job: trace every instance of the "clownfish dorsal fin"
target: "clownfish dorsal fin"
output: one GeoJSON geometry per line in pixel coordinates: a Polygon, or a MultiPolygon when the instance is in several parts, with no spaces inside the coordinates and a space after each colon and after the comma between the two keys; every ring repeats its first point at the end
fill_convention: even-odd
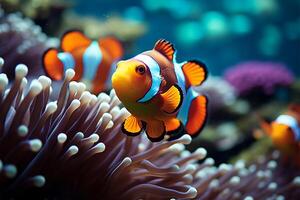
{"type": "Polygon", "coordinates": [[[168,41],[164,39],[162,39],[158,40],[155,44],[154,49],[155,50],[159,52],[165,56],[168,60],[173,61],[175,50],[174,45],[168,41]]]}
{"type": "Polygon", "coordinates": [[[183,95],[181,90],[178,85],[174,85],[170,87],[165,93],[161,94],[161,96],[163,100],[162,110],[165,112],[170,114],[176,112],[180,107],[182,103],[183,97],[183,95]]]}
{"type": "Polygon", "coordinates": [[[92,41],[88,38],[80,31],[76,30],[71,30],[73,31],[69,31],[64,34],[61,39],[61,49],[66,52],[70,52],[77,48],[84,47],[86,47],[90,45],[92,41]]]}
{"type": "Polygon", "coordinates": [[[104,49],[108,51],[108,52],[112,57],[113,59],[118,60],[123,56],[124,52],[123,47],[120,41],[116,38],[111,36],[108,36],[104,38],[100,38],[98,41],[99,45],[104,48],[104,49]]]}
{"type": "Polygon", "coordinates": [[[206,79],[208,74],[205,64],[199,61],[195,60],[191,60],[191,61],[186,62],[182,67],[183,72],[185,76],[188,86],[197,86],[203,83],[206,79]]]}
{"type": "Polygon", "coordinates": [[[134,116],[132,115],[130,115],[130,116],[126,118],[122,125],[122,131],[126,134],[131,136],[135,136],[141,133],[143,129],[143,125],[141,121],[134,116]]]}
{"type": "Polygon", "coordinates": [[[261,119],[260,120],[260,125],[262,129],[266,134],[270,136],[271,134],[272,136],[272,128],[271,124],[266,121],[267,120],[261,119]]]}

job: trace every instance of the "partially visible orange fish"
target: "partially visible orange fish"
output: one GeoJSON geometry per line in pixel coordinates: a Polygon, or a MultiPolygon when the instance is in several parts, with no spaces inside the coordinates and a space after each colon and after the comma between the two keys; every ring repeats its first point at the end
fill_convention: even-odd
{"type": "Polygon", "coordinates": [[[82,81],[88,85],[90,90],[95,93],[97,93],[111,88],[111,76],[115,68],[115,64],[123,55],[123,48],[120,42],[116,39],[112,37],[107,37],[101,38],[97,41],[93,41],[88,38],[80,31],[69,31],[64,34],[61,39],[61,47],[62,52],[60,52],[56,49],[52,48],[48,49],[44,54],[43,59],[43,66],[48,76],[54,80],[60,80],[64,77],[64,73],[67,69],[71,68],[75,70],[75,76],[72,80],[82,81]]]}
{"type": "Polygon", "coordinates": [[[300,105],[290,105],[286,113],[282,114],[283,115],[278,116],[276,120],[270,123],[266,122],[265,120],[261,120],[261,126],[265,133],[271,138],[274,145],[277,148],[287,156],[297,160],[295,161],[300,165],[300,105]]]}
{"type": "Polygon", "coordinates": [[[112,84],[116,94],[127,109],[132,115],[125,120],[122,126],[123,132],[131,136],[139,135],[144,129],[150,141],[159,141],[163,139],[165,134],[169,134],[172,137],[179,137],[179,133],[183,127],[187,133],[194,137],[199,134],[204,125],[207,118],[207,105],[208,101],[206,97],[201,95],[194,91],[193,86],[201,85],[205,80],[207,76],[206,66],[201,61],[193,60],[181,63],[177,63],[175,57],[176,52],[174,46],[169,42],[165,40],[158,40],[152,50],[144,52],[128,60],[118,62],[116,70],[112,78],[112,84]]]}

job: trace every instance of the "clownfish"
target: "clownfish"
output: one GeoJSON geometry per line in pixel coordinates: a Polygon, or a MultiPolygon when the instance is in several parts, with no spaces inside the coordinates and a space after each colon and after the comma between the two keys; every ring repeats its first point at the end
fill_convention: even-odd
{"type": "Polygon", "coordinates": [[[64,34],[61,39],[60,48],[63,52],[59,52],[57,49],[51,48],[46,51],[43,56],[43,66],[47,75],[54,80],[62,80],[64,76],[64,72],[68,69],[71,68],[75,70],[75,76],[72,80],[78,81],[82,81],[87,84],[87,85],[92,92],[98,93],[111,88],[111,76],[115,67],[116,62],[123,56],[123,48],[120,42],[116,39],[112,37],[108,37],[102,38],[97,41],[93,41],[88,38],[80,31],[69,31],[64,34]]]}
{"type": "Polygon", "coordinates": [[[269,123],[262,119],[260,123],[264,132],[271,138],[273,145],[286,155],[286,156],[296,158],[299,163],[300,167],[300,105],[290,105],[286,113],[278,116],[273,122],[269,123]]]}
{"type": "Polygon", "coordinates": [[[162,140],[167,133],[170,138],[178,137],[185,131],[192,136],[197,136],[203,128],[207,118],[207,106],[208,100],[206,96],[200,95],[192,88],[201,84],[207,79],[207,70],[205,64],[196,60],[187,61],[182,63],[177,63],[175,58],[176,52],[172,43],[162,39],[157,41],[153,49],[142,53],[130,59],[118,62],[116,70],[112,77],[112,85],[115,90],[116,94],[124,106],[132,115],[125,119],[122,125],[122,129],[124,133],[130,136],[135,136],[145,131],[148,138],[154,142],[162,140]],[[183,129],[184,127],[184,131],[179,131],[183,129]]]}

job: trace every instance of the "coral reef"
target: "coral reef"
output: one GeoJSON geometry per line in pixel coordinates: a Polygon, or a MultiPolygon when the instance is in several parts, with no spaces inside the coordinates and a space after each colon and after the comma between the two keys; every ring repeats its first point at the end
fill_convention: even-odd
{"type": "Polygon", "coordinates": [[[94,38],[98,38],[102,36],[113,35],[125,42],[131,42],[135,40],[142,35],[147,31],[147,27],[144,23],[135,21],[128,19],[124,19],[119,16],[115,15],[109,17],[103,20],[88,16],[79,16],[73,13],[67,13],[65,16],[63,24],[64,24],[64,28],[63,32],[68,29],[76,27],[82,30],[90,37],[94,38]]]}
{"type": "Polygon", "coordinates": [[[268,96],[274,94],[275,90],[279,87],[287,87],[291,85],[294,81],[294,77],[292,73],[284,65],[279,63],[253,61],[249,62],[244,62],[237,65],[231,68],[226,71],[224,77],[236,90],[239,96],[246,96],[254,92],[259,92],[263,94],[268,96]]]}
{"type": "MultiPolygon", "coordinates": [[[[191,137],[187,135],[173,141],[165,141],[153,144],[142,134],[136,137],[128,137],[121,133],[120,126],[123,120],[129,113],[123,108],[119,108],[119,101],[112,90],[109,96],[102,92],[98,97],[86,91],[84,84],[70,81],[74,75],[74,70],[67,70],[66,75],[57,100],[49,103],[49,96],[51,92],[51,80],[45,76],[40,76],[37,80],[33,80],[28,89],[26,76],[28,69],[24,64],[18,64],[15,70],[15,80],[10,87],[6,89],[9,81],[5,73],[0,74],[0,189],[0,199],[24,197],[65,199],[72,198],[105,199],[164,199],[168,198],[183,199],[242,199],[286,197],[292,199],[299,195],[299,174],[286,175],[286,169],[280,170],[278,152],[261,159],[247,168],[241,160],[234,165],[223,164],[218,167],[214,167],[214,160],[210,158],[205,159],[201,164],[196,163],[206,156],[206,150],[200,147],[193,153],[186,151],[184,145],[191,143],[191,137]]],[[[288,173],[298,172],[291,169],[288,173]]]]}
{"type": "Polygon", "coordinates": [[[57,31],[57,28],[60,24],[62,20],[63,14],[66,9],[71,6],[71,4],[65,1],[57,0],[25,0],[27,1],[21,0],[1,0],[1,5],[5,11],[10,13],[13,12],[22,12],[25,16],[30,18],[36,22],[38,24],[43,27],[44,31],[45,29],[47,33],[52,33],[57,31]]]}
{"type": "Polygon", "coordinates": [[[0,71],[5,72],[10,79],[14,77],[14,70],[15,66],[19,63],[23,63],[30,66],[29,71],[30,76],[36,73],[39,74],[43,74],[41,66],[41,57],[44,51],[49,47],[53,47],[57,45],[56,39],[49,39],[46,35],[41,32],[41,28],[33,23],[30,19],[26,18],[22,18],[20,14],[16,13],[8,14],[6,15],[0,7],[0,45],[1,47],[0,52],[0,56],[5,59],[5,63],[0,71]]]}
{"type": "Polygon", "coordinates": [[[233,105],[235,103],[236,99],[235,89],[226,81],[221,78],[222,77],[213,76],[209,76],[207,80],[200,86],[202,87],[196,87],[195,90],[205,95],[209,98],[209,110],[213,112],[218,110],[227,106],[233,105]]]}

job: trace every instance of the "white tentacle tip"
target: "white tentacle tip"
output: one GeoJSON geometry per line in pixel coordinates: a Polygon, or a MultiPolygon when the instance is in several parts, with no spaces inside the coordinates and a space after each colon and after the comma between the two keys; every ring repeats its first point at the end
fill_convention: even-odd
{"type": "Polygon", "coordinates": [[[198,159],[202,159],[206,157],[207,153],[206,149],[202,148],[198,148],[194,153],[194,155],[196,155],[198,159]]]}
{"type": "Polygon", "coordinates": [[[82,92],[86,90],[86,85],[82,82],[78,82],[77,84],[77,88],[78,92],[82,92]]]}
{"type": "Polygon", "coordinates": [[[0,58],[0,69],[4,64],[5,62],[3,58],[1,56],[0,58]]]}
{"type": "Polygon", "coordinates": [[[73,99],[75,100],[72,100],[70,107],[72,107],[75,111],[75,109],[79,108],[79,107],[81,104],[79,100],[77,99],[73,99]]]}
{"type": "Polygon", "coordinates": [[[67,140],[67,135],[63,133],[60,133],[57,137],[57,139],[58,143],[62,144],[66,142],[65,141],[67,140]]]}
{"type": "Polygon", "coordinates": [[[70,81],[72,78],[73,80],[73,78],[75,75],[75,71],[72,69],[67,69],[65,72],[65,78],[70,81]]]}
{"type": "Polygon", "coordinates": [[[294,184],[297,186],[300,186],[300,176],[298,176],[294,178],[293,183],[294,184]]]}
{"type": "Polygon", "coordinates": [[[38,80],[42,85],[43,88],[46,88],[50,86],[52,82],[50,78],[46,76],[43,75],[39,77],[38,80]]]}
{"type": "Polygon", "coordinates": [[[42,144],[41,140],[37,139],[33,139],[29,141],[30,147],[33,152],[37,152],[41,149],[42,145],[42,144]]]}
{"type": "Polygon", "coordinates": [[[98,144],[94,146],[94,148],[96,151],[96,153],[100,153],[104,151],[105,149],[105,144],[103,143],[98,143],[98,144]]]}
{"type": "Polygon", "coordinates": [[[31,179],[33,179],[33,183],[35,187],[41,188],[42,187],[45,185],[46,181],[45,177],[41,175],[36,175],[38,176],[35,176],[31,179]]]}
{"type": "Polygon", "coordinates": [[[72,146],[71,145],[67,151],[70,153],[71,157],[72,156],[78,153],[79,152],[79,148],[77,146],[73,145],[72,146]]]}
{"type": "Polygon", "coordinates": [[[192,187],[190,187],[187,192],[190,198],[195,198],[197,196],[197,192],[196,188],[192,187]]]}
{"type": "Polygon", "coordinates": [[[132,163],[132,159],[128,157],[125,157],[122,161],[122,165],[127,166],[128,166],[132,163]]]}
{"type": "Polygon", "coordinates": [[[31,83],[30,88],[30,90],[33,95],[37,95],[41,92],[43,88],[42,85],[39,81],[35,80],[34,79],[31,83]]]}
{"type": "Polygon", "coordinates": [[[185,144],[190,144],[192,140],[191,136],[187,134],[183,135],[180,139],[179,137],[180,143],[185,144]]]}
{"type": "Polygon", "coordinates": [[[57,102],[51,102],[47,104],[46,109],[50,114],[54,113],[57,109],[57,102]]]}
{"type": "Polygon", "coordinates": [[[15,69],[15,74],[17,79],[19,79],[25,77],[28,73],[28,67],[24,64],[18,64],[15,69]]]}
{"type": "Polygon", "coordinates": [[[7,165],[5,165],[4,168],[4,172],[6,176],[6,177],[10,178],[14,178],[17,174],[17,169],[15,165],[9,164],[7,165]]]}
{"type": "Polygon", "coordinates": [[[255,199],[251,196],[247,196],[243,199],[246,200],[253,200],[255,199]]]}
{"type": "Polygon", "coordinates": [[[0,89],[3,90],[4,90],[8,83],[9,82],[6,74],[2,73],[0,75],[0,89]]]}
{"type": "Polygon", "coordinates": [[[28,127],[25,125],[20,125],[17,130],[18,135],[22,137],[26,136],[28,133],[28,127]]]}

